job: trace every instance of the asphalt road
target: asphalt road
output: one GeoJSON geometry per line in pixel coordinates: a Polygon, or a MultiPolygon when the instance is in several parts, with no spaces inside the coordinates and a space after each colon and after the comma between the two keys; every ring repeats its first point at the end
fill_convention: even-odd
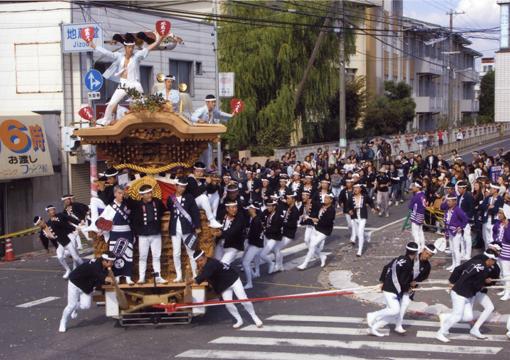
{"type": "MultiPolygon", "coordinates": [[[[408,325],[408,333],[403,336],[392,332],[384,338],[366,336],[366,326],[363,322],[367,311],[375,310],[376,306],[358,302],[347,297],[336,297],[256,303],[254,308],[266,324],[260,331],[253,327],[243,309],[245,324],[241,330],[232,329],[232,319],[223,307],[210,308],[204,317],[194,319],[190,325],[122,328],[113,320],[104,316],[104,307],[93,306],[91,310],[79,313],[79,317],[69,322],[68,332],[58,333],[58,323],[66,301],[66,282],[61,278],[62,270],[56,259],[43,257],[9,263],[0,263],[0,313],[3,325],[0,329],[0,359],[138,359],[142,358],[163,359],[173,358],[192,359],[306,359],[310,360],[349,359],[481,359],[490,356],[494,359],[508,359],[509,341],[504,336],[504,326],[486,326],[484,332],[495,336],[489,341],[474,340],[467,335],[466,324],[452,330],[454,340],[446,346],[432,338],[438,326],[437,319],[423,318],[408,325]],[[18,306],[41,299],[39,304],[18,306]]],[[[318,281],[321,270],[315,262],[311,268],[303,272],[294,270],[306,253],[299,241],[286,250],[285,263],[288,271],[272,275],[265,275],[255,281],[255,288],[247,293],[251,298],[322,290],[318,281]]],[[[406,205],[390,209],[390,218],[371,217],[367,226],[384,233],[385,226],[406,216],[406,205]]],[[[348,236],[343,219],[337,219],[337,226],[325,249],[332,252],[346,244],[348,236]]],[[[498,144],[483,147],[490,152],[501,146],[510,149],[510,139],[498,144]]]]}

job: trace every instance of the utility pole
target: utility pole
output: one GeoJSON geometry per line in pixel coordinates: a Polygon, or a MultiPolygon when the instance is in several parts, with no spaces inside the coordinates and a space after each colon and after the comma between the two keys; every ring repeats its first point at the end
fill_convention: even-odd
{"type": "Polygon", "coordinates": [[[453,94],[454,78],[454,74],[452,58],[455,53],[453,47],[454,47],[453,38],[453,17],[456,15],[460,15],[466,12],[459,12],[451,10],[445,14],[449,16],[449,41],[448,64],[447,70],[448,72],[448,136],[451,137],[451,128],[457,125],[457,117],[454,113],[453,104],[453,94]]]}
{"type": "MultiPolygon", "coordinates": [[[[217,98],[217,106],[221,105],[219,90],[219,74],[218,51],[218,25],[217,20],[218,12],[218,0],[213,0],[213,11],[215,19],[214,22],[214,41],[215,63],[215,95],[217,98]]],[[[221,176],[222,174],[222,164],[223,160],[221,144],[221,137],[217,143],[217,174],[221,176]]],[[[213,161],[212,150],[212,144],[207,148],[210,149],[210,158],[208,155],[209,166],[211,166],[213,161]]]]}
{"type": "Polygon", "coordinates": [[[346,120],[345,97],[345,62],[344,39],[344,32],[343,28],[344,24],[344,1],[338,2],[339,9],[341,16],[338,21],[339,31],[339,148],[344,149],[347,147],[346,132],[346,120]]]}

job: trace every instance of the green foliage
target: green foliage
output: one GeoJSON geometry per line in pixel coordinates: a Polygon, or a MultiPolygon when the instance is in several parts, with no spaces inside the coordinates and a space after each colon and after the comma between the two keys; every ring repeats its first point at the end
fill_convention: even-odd
{"type": "Polygon", "coordinates": [[[405,132],[407,123],[413,120],[415,113],[416,104],[411,96],[412,92],[412,88],[404,82],[397,83],[390,81],[386,81],[384,85],[386,95],[377,97],[368,104],[365,115],[364,128],[366,134],[371,136],[388,134],[401,133],[405,132]]]}
{"type": "Polygon", "coordinates": [[[125,88],[126,92],[129,97],[133,99],[132,103],[130,105],[130,110],[133,111],[150,110],[148,111],[153,112],[161,110],[163,106],[166,102],[161,94],[153,94],[145,96],[138,91],[134,88],[125,88]]]}
{"type": "MultiPolygon", "coordinates": [[[[310,8],[305,1],[278,3],[281,9],[294,8],[299,12],[312,13],[318,16],[309,16],[297,13],[280,12],[265,8],[267,1],[251,1],[250,3],[261,6],[248,6],[228,0],[222,4],[225,13],[234,16],[252,19],[270,19],[285,22],[310,24],[315,27],[287,26],[253,26],[248,23],[222,23],[218,33],[218,51],[220,71],[236,72],[235,97],[242,99],[245,103],[244,111],[229,121],[227,133],[224,137],[232,151],[250,148],[253,152],[262,153],[279,146],[289,145],[291,131],[296,127],[296,119],[301,118],[305,142],[317,141],[323,127],[330,119],[329,106],[331,99],[338,91],[338,54],[339,40],[337,34],[331,31],[326,33],[313,66],[308,76],[299,104],[294,104],[295,91],[302,77],[318,36],[328,8],[331,2],[322,0],[317,0],[310,8]],[[305,130],[320,124],[321,131],[312,133],[305,130]]],[[[345,51],[348,56],[355,52],[355,38],[351,31],[345,31],[345,51]]],[[[228,101],[224,99],[223,108],[228,109],[228,101]]]]}
{"type": "MultiPolygon", "coordinates": [[[[345,88],[346,106],[346,114],[347,136],[349,138],[356,138],[363,134],[363,129],[357,129],[358,122],[365,110],[366,104],[365,76],[358,76],[346,82],[345,88]]],[[[321,133],[316,137],[324,139],[323,141],[333,141],[338,139],[339,129],[339,93],[337,92],[329,101],[329,109],[330,113],[329,120],[321,124],[321,133]]]]}
{"type": "Polygon", "coordinates": [[[493,122],[494,116],[494,103],[495,81],[495,73],[492,69],[484,75],[481,80],[480,88],[479,105],[479,115],[484,118],[484,122],[488,119],[492,120],[487,122],[493,122]]]}

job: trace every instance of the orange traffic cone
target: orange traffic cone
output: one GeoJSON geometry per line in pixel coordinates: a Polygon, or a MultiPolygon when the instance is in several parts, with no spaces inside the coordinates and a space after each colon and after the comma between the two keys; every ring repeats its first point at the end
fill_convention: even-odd
{"type": "Polygon", "coordinates": [[[5,252],[4,261],[13,261],[15,260],[15,256],[12,244],[11,239],[6,239],[5,248],[5,252]]]}

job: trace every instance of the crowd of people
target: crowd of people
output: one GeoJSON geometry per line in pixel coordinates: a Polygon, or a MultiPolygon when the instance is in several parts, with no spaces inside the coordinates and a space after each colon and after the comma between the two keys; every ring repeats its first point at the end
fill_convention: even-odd
{"type": "MultiPolygon", "coordinates": [[[[169,235],[172,241],[175,282],[183,282],[181,258],[182,246],[187,252],[194,279],[203,279],[197,266],[195,250],[200,229],[199,209],[204,211],[210,227],[216,229],[215,259],[227,269],[238,259],[244,272],[244,289],[254,287],[253,279],[261,276],[261,265],[267,263],[267,274],[285,270],[282,249],[301,240],[308,246],[307,255],[297,269],[305,270],[315,258],[323,267],[328,259],[322,250],[333,229],[334,221],[338,213],[345,217],[350,230],[350,241],[357,244],[356,256],[362,256],[366,240],[371,241],[364,228],[370,211],[386,218],[392,206],[399,206],[408,199],[412,234],[417,254],[434,252],[424,239],[424,226],[443,231],[452,255],[452,263],[449,269],[454,274],[471,259],[472,246],[487,249],[497,243],[501,252],[498,260],[504,276],[510,276],[510,232],[506,229],[510,216],[510,194],[507,190],[510,168],[501,148],[494,157],[482,151],[473,153],[473,160],[467,163],[454,151],[448,159],[429,151],[425,154],[401,153],[376,165],[373,161],[361,159],[355,152],[341,159],[321,151],[309,155],[301,162],[296,160],[291,151],[282,161],[269,161],[263,166],[225,158],[221,176],[207,172],[204,163],[197,162],[188,176],[181,169],[170,176],[176,191],[165,203],[153,196],[153,188],[147,184],[139,188],[140,200],[132,200],[117,180],[118,171],[112,168],[105,171],[97,196],[92,198],[90,206],[73,201],[72,195],[62,196],[63,210],[59,214],[54,206],[47,206],[47,221],[38,216],[33,220],[41,229],[41,240],[47,249],[50,242],[56,246],[58,258],[65,270],[64,278],[69,278],[71,271],[65,260],[67,254],[71,254],[75,268],[82,262],[78,254],[80,233],[87,235],[90,230],[103,234],[113,260],[113,275],[118,283],[124,278],[126,283],[132,285],[133,253],[137,246],[139,254],[139,283],[145,283],[149,248],[152,256],[153,277],[157,283],[168,283],[161,275],[161,223],[164,212],[170,211],[169,235]],[[305,230],[298,233],[299,226],[305,230]]],[[[384,314],[374,327],[373,333],[389,319],[384,314]]],[[[236,282],[236,297],[247,297],[236,282]]],[[[505,289],[501,300],[510,300],[510,292],[505,289]]],[[[394,312],[394,295],[386,300],[394,312]]],[[[66,319],[81,306],[78,302],[66,319]]],[[[238,314],[229,309],[239,324],[238,314]]],[[[60,325],[65,332],[67,319],[60,325]]],[[[399,289],[407,292],[405,285],[399,289]]]]}

